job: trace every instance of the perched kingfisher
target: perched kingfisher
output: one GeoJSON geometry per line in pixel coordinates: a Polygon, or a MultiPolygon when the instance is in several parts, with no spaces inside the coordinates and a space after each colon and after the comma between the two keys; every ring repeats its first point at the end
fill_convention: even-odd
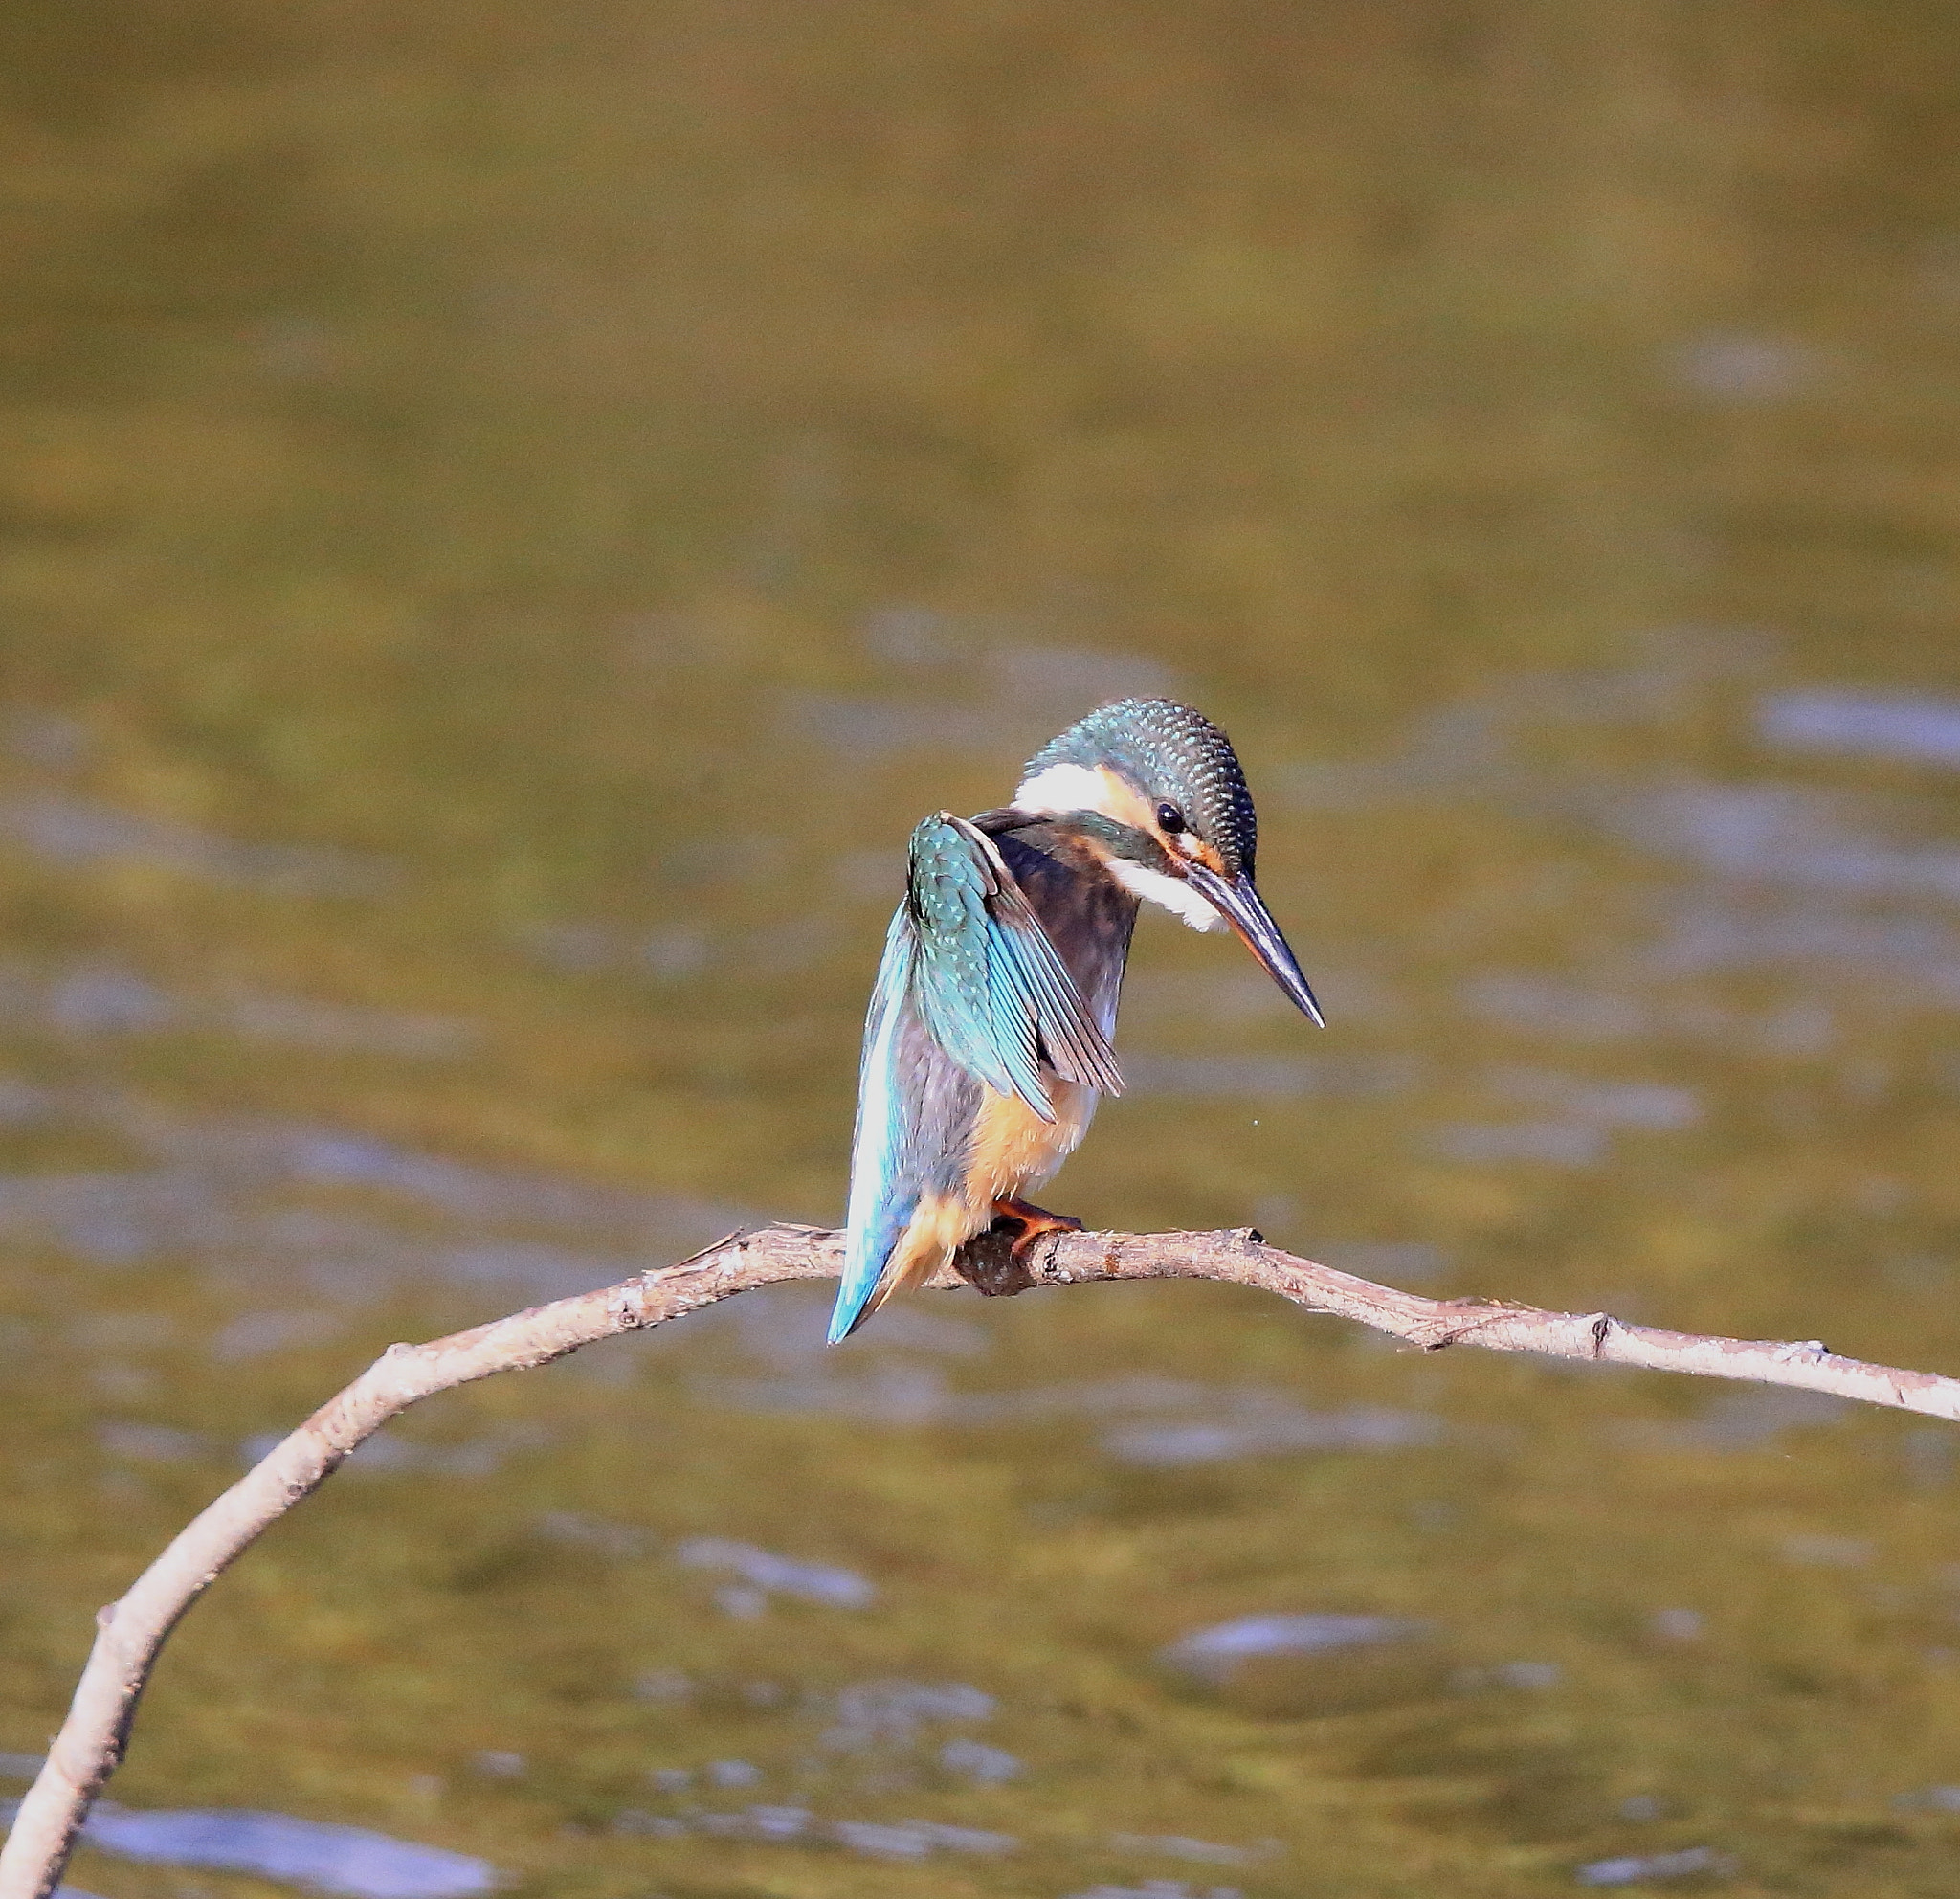
{"type": "Polygon", "coordinates": [[[1028,764],[1011,805],[965,820],[942,811],[912,833],[906,894],[891,924],[869,1008],[861,1063],[843,1274],[828,1337],[841,1342],[895,1291],[923,1283],[1001,1216],[1021,1223],[1017,1251],[1042,1233],[1080,1224],[1032,1206],[1020,1196],[1044,1183],[1081,1141],[1101,1094],[1124,1091],[1111,1039],[1138,904],[1148,898],[1201,931],[1230,926],[1295,1005],[1319,1026],[1325,1020],[1297,961],[1254,886],[1256,815],[1241,768],[1227,736],[1193,708],[1166,699],[1131,699],[1102,706],[1047,745],[1028,764]]]}

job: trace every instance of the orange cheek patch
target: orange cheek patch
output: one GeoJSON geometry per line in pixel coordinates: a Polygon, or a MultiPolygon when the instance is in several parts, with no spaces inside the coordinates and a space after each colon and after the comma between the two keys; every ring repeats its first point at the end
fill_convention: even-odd
{"type": "Polygon", "coordinates": [[[1168,838],[1157,821],[1154,805],[1127,782],[1104,767],[1098,771],[1105,786],[1104,814],[1156,839],[1171,858],[1190,856],[1220,875],[1227,874],[1223,858],[1215,847],[1187,833],[1173,840],[1168,838]]]}
{"type": "Polygon", "coordinates": [[[1105,767],[1098,770],[1106,789],[1102,808],[1105,815],[1119,822],[1161,838],[1154,816],[1154,807],[1128,782],[1105,767]]]}

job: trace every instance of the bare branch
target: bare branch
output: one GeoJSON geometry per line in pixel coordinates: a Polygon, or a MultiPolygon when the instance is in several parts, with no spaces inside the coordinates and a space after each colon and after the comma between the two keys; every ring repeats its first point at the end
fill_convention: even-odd
{"type": "MultiPolygon", "coordinates": [[[[314,1490],[367,1437],[421,1398],[502,1372],[535,1368],[603,1338],[644,1329],[759,1285],[789,1280],[835,1278],[842,1262],[841,1235],[813,1228],[781,1225],[727,1238],[686,1262],[418,1346],[396,1344],[193,1520],[120,1599],[98,1614],[98,1635],[67,1717],[0,1853],[0,1899],[45,1899],[56,1890],[94,1798],[122,1760],[140,1695],[168,1633],[204,1590],[275,1520],[314,1490]]],[[[1001,1235],[984,1236],[936,1286],[971,1283],[993,1295],[1098,1280],[1212,1279],[1268,1290],[1312,1311],[1336,1314],[1432,1351],[1459,1345],[1791,1386],[1960,1421],[1960,1381],[1833,1355],[1818,1342],[1756,1342],[1628,1326],[1604,1313],[1571,1314],[1474,1300],[1437,1301],[1396,1290],[1281,1252],[1250,1231],[1146,1234],[1066,1233],[1044,1236],[1017,1262],[1001,1235]]]]}

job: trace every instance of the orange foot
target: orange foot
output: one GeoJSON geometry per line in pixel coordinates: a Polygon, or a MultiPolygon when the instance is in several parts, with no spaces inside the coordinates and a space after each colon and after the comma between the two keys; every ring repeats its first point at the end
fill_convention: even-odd
{"type": "Polygon", "coordinates": [[[997,1197],[992,1202],[995,1218],[1010,1219],[1018,1223],[1023,1230],[1012,1243],[1011,1252],[1016,1261],[1024,1261],[1028,1249],[1036,1240],[1048,1233],[1078,1232],[1082,1230],[1082,1222],[1071,1217],[1055,1214],[1014,1197],[997,1197]]]}

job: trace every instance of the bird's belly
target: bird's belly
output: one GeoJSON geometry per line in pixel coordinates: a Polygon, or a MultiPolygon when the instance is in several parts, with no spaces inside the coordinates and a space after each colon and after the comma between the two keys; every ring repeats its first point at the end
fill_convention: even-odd
{"type": "Polygon", "coordinates": [[[986,1091],[969,1149],[969,1190],[976,1197],[1013,1197],[1046,1181],[1083,1137],[1098,1103],[1098,1091],[1050,1074],[1044,1074],[1057,1120],[1045,1122],[1018,1097],[986,1091]]]}

